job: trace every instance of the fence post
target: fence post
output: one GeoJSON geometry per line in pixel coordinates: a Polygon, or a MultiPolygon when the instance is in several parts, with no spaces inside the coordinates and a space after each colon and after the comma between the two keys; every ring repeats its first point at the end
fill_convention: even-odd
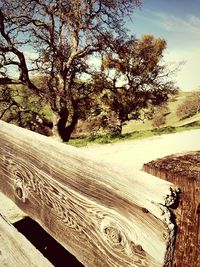
{"type": "Polygon", "coordinates": [[[147,172],[151,174],[171,182],[180,188],[181,192],[179,195],[179,200],[176,206],[173,207],[173,213],[174,213],[177,226],[177,231],[175,247],[175,251],[173,263],[173,266],[188,267],[195,267],[200,266],[200,152],[190,152],[183,154],[177,154],[165,157],[151,162],[144,165],[143,169],[147,172]]]}

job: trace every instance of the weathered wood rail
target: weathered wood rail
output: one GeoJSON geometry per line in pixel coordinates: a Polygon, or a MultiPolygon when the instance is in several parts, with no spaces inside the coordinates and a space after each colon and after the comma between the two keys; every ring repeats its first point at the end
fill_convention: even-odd
{"type": "MultiPolygon", "coordinates": [[[[168,206],[172,205],[176,198],[177,187],[170,183],[143,172],[123,169],[119,166],[113,166],[107,162],[97,160],[92,156],[80,150],[24,129],[0,121],[0,190],[12,200],[28,215],[36,221],[49,233],[81,262],[87,267],[120,267],[143,266],[153,267],[162,266],[172,266],[175,233],[168,206]]],[[[0,266],[3,253],[0,253],[0,266]]]]}

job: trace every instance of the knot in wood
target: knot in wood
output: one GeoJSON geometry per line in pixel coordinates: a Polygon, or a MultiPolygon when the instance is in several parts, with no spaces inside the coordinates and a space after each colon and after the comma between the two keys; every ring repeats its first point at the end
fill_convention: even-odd
{"type": "Polygon", "coordinates": [[[18,183],[17,183],[15,187],[15,192],[18,198],[24,203],[26,202],[26,197],[27,199],[25,189],[22,184],[18,183]]]}
{"type": "Polygon", "coordinates": [[[107,234],[107,238],[111,243],[115,244],[117,244],[121,243],[122,239],[121,233],[115,228],[111,227],[107,227],[104,229],[106,236],[107,234]]]}
{"type": "Polygon", "coordinates": [[[200,202],[197,207],[196,213],[199,215],[200,215],[200,202]]]}
{"type": "Polygon", "coordinates": [[[16,192],[17,196],[21,199],[23,196],[23,192],[21,188],[20,187],[16,187],[16,192]]]}

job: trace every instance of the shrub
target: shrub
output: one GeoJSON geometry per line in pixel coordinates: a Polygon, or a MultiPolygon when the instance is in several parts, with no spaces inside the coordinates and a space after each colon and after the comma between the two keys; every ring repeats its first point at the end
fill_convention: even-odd
{"type": "Polygon", "coordinates": [[[165,124],[166,122],[166,118],[164,114],[160,113],[155,113],[157,114],[154,114],[152,121],[152,125],[157,128],[161,127],[160,126],[165,124]]]}
{"type": "Polygon", "coordinates": [[[198,92],[194,92],[186,99],[177,107],[176,114],[180,119],[184,119],[192,116],[199,113],[200,107],[200,91],[196,91],[198,92]]]}
{"type": "Polygon", "coordinates": [[[167,126],[169,127],[156,128],[150,131],[152,132],[156,134],[162,135],[160,134],[175,133],[176,132],[176,128],[171,126],[167,126]]]}

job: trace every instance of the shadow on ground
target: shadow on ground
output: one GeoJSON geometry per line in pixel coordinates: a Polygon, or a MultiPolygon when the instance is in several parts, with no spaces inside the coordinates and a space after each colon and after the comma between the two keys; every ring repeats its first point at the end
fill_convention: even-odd
{"type": "Polygon", "coordinates": [[[25,218],[13,224],[18,230],[20,232],[46,257],[55,267],[83,267],[83,265],[71,254],[66,250],[54,239],[37,223],[35,221],[28,217],[25,218]]]}

